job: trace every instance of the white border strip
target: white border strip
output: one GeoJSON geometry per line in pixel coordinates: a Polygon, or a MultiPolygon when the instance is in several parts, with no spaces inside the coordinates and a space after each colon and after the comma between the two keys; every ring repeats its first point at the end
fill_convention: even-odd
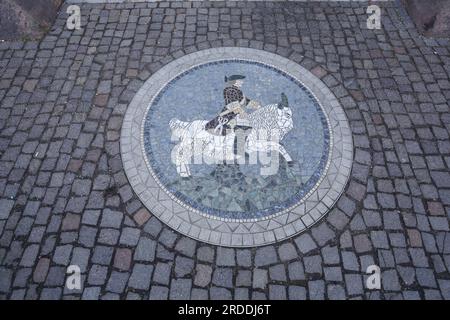
{"type": "Polygon", "coordinates": [[[66,0],[65,3],[72,4],[79,4],[83,3],[96,4],[123,3],[145,3],[168,2],[228,2],[288,2],[365,2],[369,3],[380,2],[393,2],[397,0],[205,0],[145,0],[66,0]]]}

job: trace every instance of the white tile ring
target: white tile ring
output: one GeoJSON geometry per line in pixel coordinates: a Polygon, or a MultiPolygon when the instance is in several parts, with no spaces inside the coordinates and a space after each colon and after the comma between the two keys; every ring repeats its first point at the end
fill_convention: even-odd
{"type": "Polygon", "coordinates": [[[260,50],[245,48],[224,47],[204,50],[186,55],[171,62],[160,69],[148,79],[134,97],[127,110],[123,123],[120,142],[122,159],[126,174],[133,189],[150,212],[171,228],[194,239],[216,245],[234,247],[248,247],[265,245],[283,240],[305,231],[324,217],[341,195],[349,178],[353,156],[353,144],[349,125],[344,110],[330,90],[323,82],[302,66],[278,55],[260,50]],[[178,75],[196,66],[217,60],[241,59],[262,63],[282,71],[297,80],[309,90],[319,103],[326,117],[330,131],[330,150],[327,164],[319,180],[313,188],[295,205],[275,214],[259,219],[246,219],[242,220],[221,218],[202,213],[177,199],[166,190],[153,175],[143,150],[142,123],[153,99],[164,86],[178,75]],[[165,202],[158,201],[164,196],[165,202]],[[282,225],[281,221],[289,221],[282,225]]]}

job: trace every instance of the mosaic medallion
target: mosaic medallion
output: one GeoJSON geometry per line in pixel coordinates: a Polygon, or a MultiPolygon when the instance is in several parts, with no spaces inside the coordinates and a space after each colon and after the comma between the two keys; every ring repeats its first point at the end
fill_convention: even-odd
{"type": "Polygon", "coordinates": [[[335,97],[323,83],[304,68],[285,58],[259,50],[239,48],[216,48],[187,55],[163,67],[148,80],[138,92],[127,110],[122,130],[121,149],[125,171],[133,188],[146,207],[162,221],[179,232],[196,239],[217,245],[241,247],[262,245],[281,240],[303,231],[322,218],[332,207],[344,188],[351,169],[352,153],[352,140],[345,114],[335,97]]]}

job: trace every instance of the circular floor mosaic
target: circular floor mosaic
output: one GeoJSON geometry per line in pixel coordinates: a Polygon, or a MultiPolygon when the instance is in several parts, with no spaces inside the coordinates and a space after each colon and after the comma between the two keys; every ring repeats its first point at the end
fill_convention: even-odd
{"type": "Polygon", "coordinates": [[[153,75],[138,92],[127,110],[122,129],[121,150],[125,171],[133,188],[146,207],[162,221],[174,229],[190,237],[213,244],[239,247],[263,245],[284,239],[305,230],[324,216],[335,203],[345,186],[351,169],[352,149],[351,133],[343,110],[330,90],[317,78],[301,66],[285,58],[264,51],[244,48],[216,48],[189,54],[170,63],[153,75]]]}

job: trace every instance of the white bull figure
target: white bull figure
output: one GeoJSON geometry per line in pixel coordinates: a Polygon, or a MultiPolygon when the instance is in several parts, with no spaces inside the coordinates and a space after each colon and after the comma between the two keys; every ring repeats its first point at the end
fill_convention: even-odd
{"type": "MultiPolygon", "coordinates": [[[[169,123],[172,134],[172,141],[180,142],[173,148],[171,156],[172,161],[176,166],[177,172],[182,178],[191,176],[189,164],[219,164],[224,162],[229,163],[241,163],[244,157],[235,153],[235,143],[236,133],[232,131],[224,136],[213,134],[205,130],[206,120],[195,120],[191,122],[184,122],[173,118],[169,123]]],[[[282,103],[266,105],[247,115],[251,128],[244,145],[243,151],[249,155],[251,159],[256,160],[255,155],[259,155],[259,160],[262,165],[260,169],[260,175],[274,175],[278,169],[278,155],[281,154],[288,163],[292,163],[292,158],[280,143],[283,138],[293,127],[292,114],[286,96],[282,93],[282,103]],[[270,163],[266,162],[268,153],[270,163]]]]}

